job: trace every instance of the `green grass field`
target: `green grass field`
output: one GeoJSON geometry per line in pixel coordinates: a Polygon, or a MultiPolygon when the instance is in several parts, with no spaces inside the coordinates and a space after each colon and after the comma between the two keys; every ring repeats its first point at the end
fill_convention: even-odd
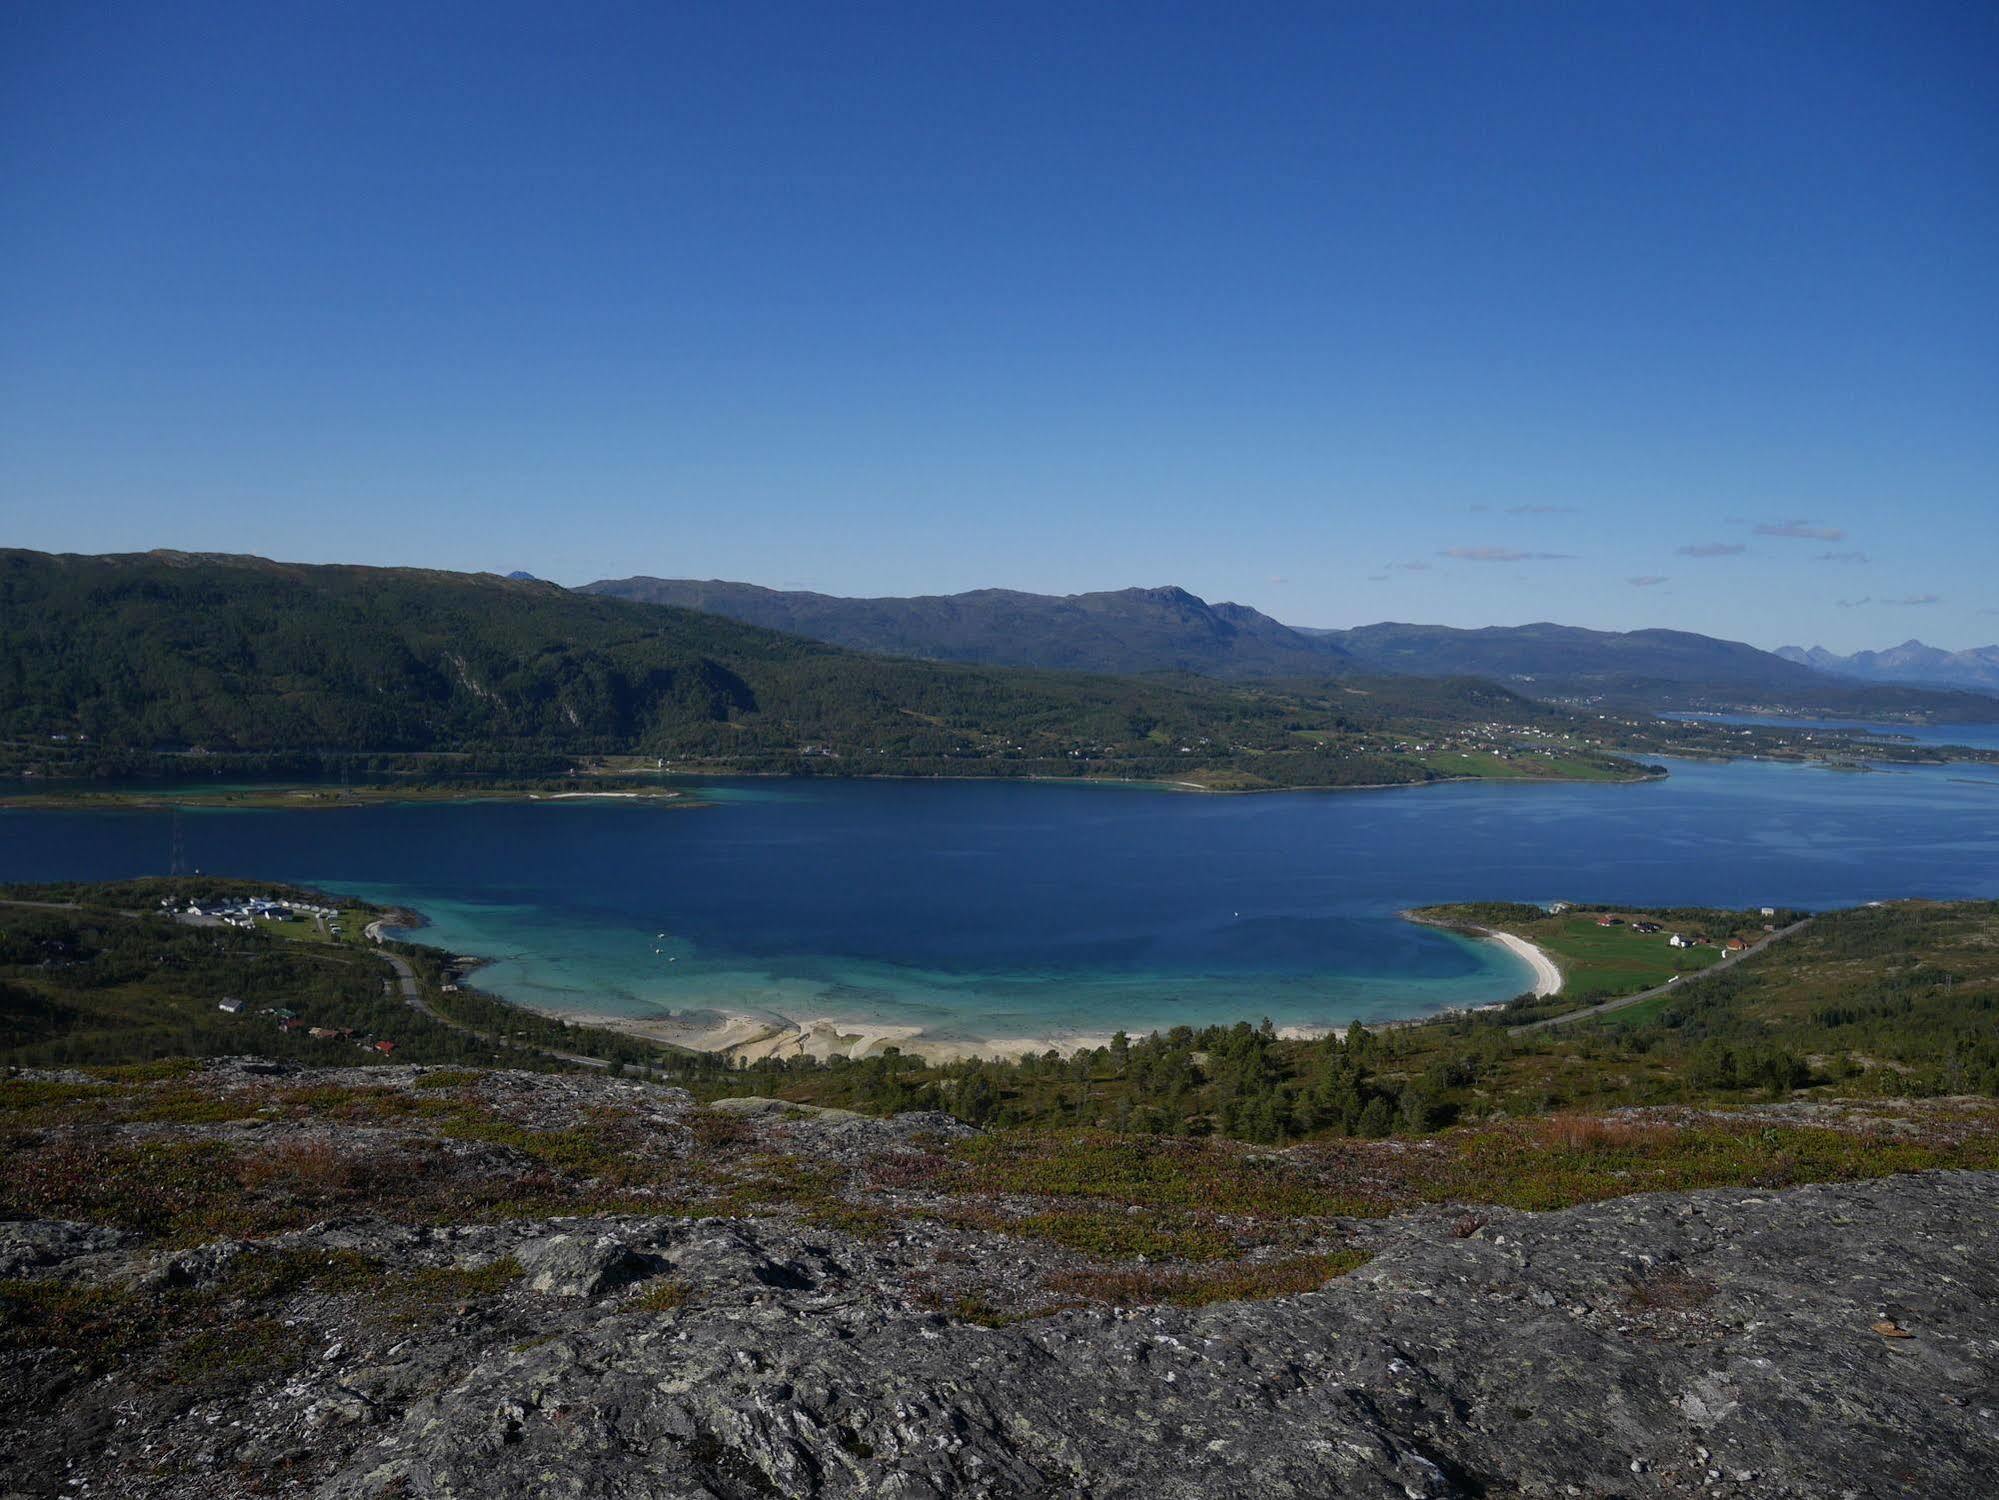
{"type": "Polygon", "coordinates": [[[1503,779],[1566,779],[1596,781],[1630,780],[1630,772],[1581,757],[1502,756],[1494,751],[1440,751],[1419,755],[1419,762],[1439,775],[1503,779]]]}
{"type": "Polygon", "coordinates": [[[1766,921],[1780,926],[1798,915],[1790,912],[1767,920],[1760,913],[1711,909],[1678,909],[1666,912],[1610,911],[1625,920],[1608,928],[1597,923],[1605,909],[1588,908],[1552,915],[1530,906],[1495,904],[1462,904],[1427,908],[1419,914],[1427,920],[1486,928],[1521,937],[1548,951],[1562,969],[1564,982],[1559,1000],[1579,1005],[1635,993],[1664,983],[1677,974],[1689,974],[1708,968],[1724,957],[1724,949],[1712,945],[1680,949],[1668,945],[1670,934],[1705,935],[1718,944],[1733,936],[1752,943],[1764,935],[1766,921]],[[1635,932],[1630,922],[1646,918],[1660,922],[1664,930],[1651,934],[1635,932]]]}
{"type": "Polygon", "coordinates": [[[1554,956],[1564,973],[1563,997],[1578,1000],[1600,1000],[1636,992],[1664,983],[1674,975],[1698,971],[1718,961],[1722,954],[1715,948],[1674,949],[1667,944],[1667,933],[1641,934],[1626,926],[1599,928],[1594,917],[1562,917],[1546,925],[1552,930],[1523,934],[1554,956]]]}
{"type": "Polygon", "coordinates": [[[273,936],[299,942],[321,942],[326,940],[317,922],[310,918],[295,918],[284,921],[265,921],[259,923],[259,928],[273,936]]]}

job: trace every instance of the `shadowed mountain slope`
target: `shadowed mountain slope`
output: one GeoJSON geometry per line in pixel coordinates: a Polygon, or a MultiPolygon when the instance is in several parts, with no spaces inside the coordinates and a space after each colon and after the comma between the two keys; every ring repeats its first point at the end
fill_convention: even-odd
{"type": "Polygon", "coordinates": [[[956,595],[861,599],[762,588],[751,584],[637,577],[589,584],[581,591],[699,610],[860,650],[930,659],[1127,673],[1183,671],[1226,677],[1306,677],[1340,672],[1347,655],[1337,644],[1297,632],[1245,605],[1209,603],[1178,587],[1136,588],[1059,597],[989,588],[956,595]]]}
{"type": "Polygon", "coordinates": [[[1395,750],[1398,739],[1433,739],[1414,723],[1551,724],[1564,716],[1485,682],[1369,683],[1349,691],[1317,681],[1227,683],[1192,675],[1137,677],[911,660],[851,651],[692,610],[569,591],[547,582],[411,569],[295,565],[251,557],[164,552],[116,556],[57,555],[0,550],[0,763],[132,770],[134,757],[171,757],[176,773],[204,754],[297,759],[370,752],[561,758],[630,754],[699,762],[707,769],[853,774],[1174,776],[1227,769],[1233,785],[1353,784],[1431,779],[1441,772],[1395,750]]]}
{"type": "Polygon", "coordinates": [[[588,584],[584,592],[694,608],[864,651],[931,659],[1122,672],[1178,671],[1228,678],[1308,679],[1351,674],[1486,678],[1539,698],[1588,699],[1638,709],[1755,708],[1970,722],[1999,721],[1999,699],[1897,683],[1863,684],[1743,643],[1677,630],[1598,631],[1549,623],[1474,629],[1387,622],[1344,630],[1290,627],[1241,604],[1209,604],[1181,588],[1130,589],[1059,597],[989,589],[954,595],[866,599],[774,590],[741,583],[636,577],[588,584]]]}

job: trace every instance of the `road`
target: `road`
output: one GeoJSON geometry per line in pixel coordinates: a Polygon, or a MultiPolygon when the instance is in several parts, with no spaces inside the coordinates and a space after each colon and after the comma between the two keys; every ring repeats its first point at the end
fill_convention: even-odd
{"type": "MultiPolygon", "coordinates": [[[[376,954],[395,969],[401,996],[407,1005],[433,1022],[458,1030],[494,1046],[508,1046],[503,1040],[448,1016],[432,1006],[423,994],[421,984],[411,965],[398,954],[378,946],[376,954]]],[[[583,1066],[603,1069],[611,1065],[608,1060],[588,1055],[563,1052],[545,1048],[532,1048],[545,1055],[583,1066]]],[[[366,926],[366,935],[373,943],[381,944],[380,921],[366,926]]]]}
{"type": "MultiPolygon", "coordinates": [[[[424,997],[420,980],[408,962],[399,955],[378,946],[375,954],[393,967],[403,1001],[414,1010],[438,1024],[458,1030],[496,1047],[513,1045],[440,1012],[424,997]]],[[[612,1065],[608,1059],[536,1047],[528,1049],[556,1059],[591,1068],[607,1068],[612,1065]]],[[[0,897],[0,905],[49,910],[78,910],[79,904],[72,902],[41,902],[0,897]]],[[[173,911],[173,918],[184,925],[221,927],[219,919],[173,911]]],[[[383,922],[369,923],[364,932],[369,940],[379,946],[383,941],[381,930],[383,922]]],[[[106,908],[127,919],[137,919],[157,913],[106,908]]]]}
{"type": "Polygon", "coordinates": [[[1741,951],[1728,954],[1711,966],[1649,989],[1540,1021],[1509,1028],[1509,1035],[1521,1035],[1624,1009],[1681,989],[1728,968],[1807,926],[1812,919],[1808,917],[1765,936],[1741,951]]]}

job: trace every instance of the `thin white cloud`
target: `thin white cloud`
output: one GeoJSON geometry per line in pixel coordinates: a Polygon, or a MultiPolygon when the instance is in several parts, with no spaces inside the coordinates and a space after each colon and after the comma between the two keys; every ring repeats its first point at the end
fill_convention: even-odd
{"type": "Polygon", "coordinates": [[[1443,550],[1437,555],[1453,559],[1483,562],[1516,562],[1532,560],[1568,560],[1574,555],[1543,552],[1532,552],[1497,546],[1461,546],[1443,550]]]}
{"type": "Polygon", "coordinates": [[[1808,519],[1794,519],[1778,522],[1768,522],[1760,523],[1754,527],[1754,534],[1759,536],[1839,542],[1846,538],[1844,529],[1815,525],[1808,519]]]}
{"type": "Polygon", "coordinates": [[[1700,558],[1711,558],[1738,555],[1748,551],[1744,544],[1713,542],[1695,544],[1683,545],[1676,550],[1679,555],[1700,558]]]}
{"type": "Polygon", "coordinates": [[[1288,577],[1281,575],[1273,575],[1267,580],[1269,584],[1276,586],[1281,586],[1288,583],[1288,577]]]}
{"type": "Polygon", "coordinates": [[[1426,561],[1412,561],[1410,562],[1398,562],[1385,565],[1390,571],[1431,571],[1434,565],[1426,561]]]}
{"type": "Polygon", "coordinates": [[[1639,588],[1647,588],[1656,586],[1669,581],[1669,577],[1662,575],[1643,575],[1626,578],[1626,582],[1631,586],[1639,588]]]}
{"type": "Polygon", "coordinates": [[[1572,506],[1549,504],[1524,504],[1509,507],[1505,510],[1507,515],[1540,515],[1571,514],[1575,513],[1576,508],[1572,506]]]}
{"type": "Polygon", "coordinates": [[[1816,561],[1848,564],[1866,564],[1869,560],[1868,555],[1861,551],[1826,552],[1817,556],[1816,561]]]}
{"type": "Polygon", "coordinates": [[[1368,575],[1368,581],[1388,581],[1388,575],[1384,574],[1378,574],[1374,575],[1368,575]]]}
{"type": "Polygon", "coordinates": [[[1941,602],[1941,595],[1933,594],[1913,594],[1891,599],[1881,599],[1880,603],[1893,606],[1928,606],[1941,602]]]}
{"type": "Polygon", "coordinates": [[[1857,599],[1842,599],[1835,601],[1837,606],[1841,608],[1854,608],[1864,606],[1873,602],[1871,596],[1864,596],[1857,599]]]}

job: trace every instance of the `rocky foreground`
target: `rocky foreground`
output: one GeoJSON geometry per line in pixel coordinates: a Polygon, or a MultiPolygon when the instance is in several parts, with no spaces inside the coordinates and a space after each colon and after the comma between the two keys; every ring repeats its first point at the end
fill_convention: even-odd
{"type": "MultiPolygon", "coordinates": [[[[0,1494],[597,1497],[894,1496],[1430,1496],[1539,1495],[1978,1496],[1992,1493],[1999,1457],[1999,1172],[1958,1170],[1819,1185],[1653,1193],[1542,1213],[1436,1205],[1337,1226],[1360,1264],[1311,1291],[1194,1307],[1124,1305],[1101,1295],[1018,1321],[990,1302],[1015,1285],[1020,1313],[1036,1310],[1030,1287],[1093,1285],[1078,1267],[1103,1263],[1000,1222],[913,1211],[882,1223],[825,1212],[508,1214],[488,1195],[462,1223],[348,1212],[295,1229],[208,1237],[41,1216],[0,1223],[10,1331],[0,1370],[0,1494]],[[987,1289],[974,1321],[936,1288],[954,1267],[987,1289]]],[[[878,1122],[749,1107],[728,1125],[726,1147],[767,1173],[782,1158],[867,1172],[889,1202],[965,1129],[935,1115],[878,1122]]],[[[260,1116],[188,1122],[49,1123],[30,1154],[116,1135],[272,1160],[312,1153],[330,1137],[324,1119],[286,1115],[271,1082],[239,1073],[203,1085],[260,1116]]],[[[725,1147],[686,1096],[659,1087],[513,1077],[502,1085],[514,1106],[604,1112],[622,1098],[689,1161],[725,1147]]],[[[412,1089],[409,1116],[382,1107],[333,1131],[386,1173],[432,1111],[412,1089]]],[[[502,1169],[512,1145],[457,1135],[451,1160],[472,1177],[502,1169]]],[[[347,1207],[394,1188],[339,1178],[347,1207]]]]}

